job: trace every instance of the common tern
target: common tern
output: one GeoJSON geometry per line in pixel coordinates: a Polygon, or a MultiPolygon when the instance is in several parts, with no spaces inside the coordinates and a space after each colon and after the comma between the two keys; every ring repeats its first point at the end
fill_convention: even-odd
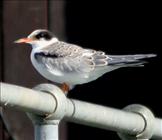
{"type": "Polygon", "coordinates": [[[148,58],[155,57],[155,54],[146,54],[124,55],[108,55],[104,53],[106,52],[101,51],[97,51],[93,49],[83,48],[80,46],[68,43],[61,41],[51,32],[47,30],[43,29],[39,29],[32,32],[28,37],[19,39],[14,43],[26,43],[31,44],[32,48],[31,57],[31,61],[36,70],[44,77],[49,80],[58,83],[62,84],[62,91],[66,92],[76,85],[90,82],[100,77],[104,74],[113,70],[124,67],[141,66],[146,62],[142,59],[148,58]]]}

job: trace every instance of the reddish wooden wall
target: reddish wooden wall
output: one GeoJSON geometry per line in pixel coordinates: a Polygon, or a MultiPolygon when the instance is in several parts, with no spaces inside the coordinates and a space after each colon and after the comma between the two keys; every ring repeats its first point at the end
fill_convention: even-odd
{"type": "MultiPolygon", "coordinates": [[[[0,77],[2,81],[9,83],[32,88],[36,85],[47,81],[38,74],[32,66],[30,60],[30,54],[31,48],[26,45],[17,45],[12,42],[15,40],[27,36],[31,32],[36,29],[44,28],[49,29],[53,31],[54,30],[57,35],[63,38],[65,37],[64,30],[64,22],[62,17],[64,8],[64,1],[51,1],[47,0],[33,1],[18,1],[4,0],[1,4],[1,11],[0,9],[1,17],[0,15],[2,21],[0,27],[0,41],[1,45],[0,50],[0,77]]],[[[3,111],[3,115],[8,123],[9,124],[9,128],[13,135],[19,140],[30,140],[34,139],[33,132],[33,128],[31,122],[27,117],[25,113],[15,110],[5,108],[3,111]]],[[[4,134],[4,130],[1,119],[0,121],[0,140],[2,139],[6,140],[10,138],[4,134]]],[[[65,139],[64,135],[65,130],[63,126],[62,131],[61,139],[65,139]]]]}

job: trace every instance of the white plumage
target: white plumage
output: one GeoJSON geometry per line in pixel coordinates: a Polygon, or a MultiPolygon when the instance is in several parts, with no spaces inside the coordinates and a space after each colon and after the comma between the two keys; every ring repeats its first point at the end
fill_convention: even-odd
{"type": "Polygon", "coordinates": [[[39,73],[47,79],[58,83],[65,83],[71,86],[77,85],[78,84],[82,84],[90,82],[98,78],[104,74],[111,71],[122,67],[133,66],[140,66],[142,65],[146,62],[140,59],[142,59],[153,57],[157,56],[154,54],[150,54],[128,55],[106,55],[104,52],[91,49],[85,49],[79,46],[72,44],[67,43],[60,41],[50,32],[46,30],[37,30],[33,32],[26,38],[16,41],[16,43],[28,43],[32,45],[31,60],[33,65],[39,73]]]}

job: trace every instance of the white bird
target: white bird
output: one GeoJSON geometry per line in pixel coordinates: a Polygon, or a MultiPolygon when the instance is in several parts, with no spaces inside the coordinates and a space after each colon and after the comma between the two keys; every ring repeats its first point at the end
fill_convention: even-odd
{"type": "Polygon", "coordinates": [[[31,61],[33,65],[40,74],[47,79],[54,82],[63,84],[62,88],[64,92],[66,92],[75,85],[87,83],[97,79],[106,73],[119,68],[130,66],[141,66],[146,62],[141,59],[143,59],[157,56],[153,54],[119,55],[107,55],[102,51],[98,51],[91,49],[83,48],[80,46],[60,41],[58,39],[54,34],[47,30],[43,29],[33,31],[27,38],[22,38],[14,42],[17,43],[26,43],[31,44],[32,48],[31,57],[31,61]]]}

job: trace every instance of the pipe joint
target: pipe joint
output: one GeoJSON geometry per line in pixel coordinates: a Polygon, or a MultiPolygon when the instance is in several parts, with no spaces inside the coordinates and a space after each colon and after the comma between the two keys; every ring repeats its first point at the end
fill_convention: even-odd
{"type": "Polygon", "coordinates": [[[143,131],[139,133],[136,135],[131,135],[120,133],[119,134],[120,138],[123,140],[145,140],[149,139],[153,136],[154,130],[154,126],[155,118],[152,112],[146,107],[142,105],[137,104],[133,104],[131,105],[130,105],[124,108],[124,110],[129,112],[133,112],[140,115],[143,119],[145,124],[143,131]]]}
{"type": "Polygon", "coordinates": [[[44,123],[47,124],[58,124],[60,121],[64,116],[66,112],[66,108],[67,100],[65,95],[60,88],[54,85],[50,84],[40,84],[33,88],[34,90],[41,91],[40,93],[43,94],[43,92],[47,93],[53,96],[50,97],[53,98],[55,103],[57,104],[54,106],[53,107],[53,113],[42,115],[44,116],[38,115],[36,115],[32,113],[28,113],[28,115],[32,121],[33,123],[40,124],[44,123]]]}

